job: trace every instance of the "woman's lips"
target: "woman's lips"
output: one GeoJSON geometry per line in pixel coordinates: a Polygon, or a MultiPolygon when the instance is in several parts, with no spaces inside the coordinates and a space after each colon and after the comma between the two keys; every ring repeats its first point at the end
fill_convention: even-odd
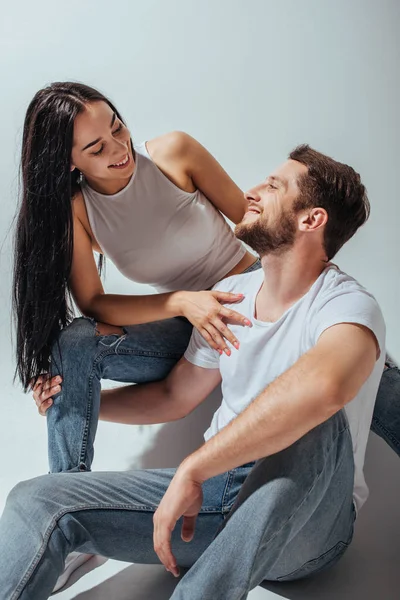
{"type": "Polygon", "coordinates": [[[120,162],[113,165],[110,165],[109,168],[119,169],[123,169],[127,167],[130,164],[131,160],[130,156],[128,153],[125,158],[121,161],[120,162]]]}

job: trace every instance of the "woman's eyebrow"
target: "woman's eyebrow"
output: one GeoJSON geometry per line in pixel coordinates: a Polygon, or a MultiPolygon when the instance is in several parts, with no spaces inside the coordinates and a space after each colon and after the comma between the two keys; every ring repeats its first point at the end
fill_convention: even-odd
{"type": "MultiPolygon", "coordinates": [[[[97,138],[97,139],[91,142],[85,146],[82,150],[83,151],[93,146],[98,143],[101,139],[102,138],[97,138]]],[[[116,114],[114,111],[112,118],[110,126],[110,128],[112,128],[116,118],[116,114]]]]}

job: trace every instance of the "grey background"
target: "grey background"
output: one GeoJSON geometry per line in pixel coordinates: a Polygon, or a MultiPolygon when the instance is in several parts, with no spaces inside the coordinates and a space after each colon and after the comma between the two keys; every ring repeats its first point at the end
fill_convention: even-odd
{"type": "MultiPolygon", "coordinates": [[[[307,142],[322,151],[354,166],[361,174],[369,192],[373,212],[368,223],[335,259],[339,266],[360,280],[378,299],[387,322],[387,346],[395,358],[400,359],[400,327],[397,311],[400,298],[398,164],[399,105],[400,3],[395,0],[303,0],[246,0],[145,0],[51,2],[43,0],[33,3],[17,1],[3,8],[0,23],[1,130],[0,161],[0,336],[0,374],[2,383],[0,422],[0,511],[12,486],[18,481],[47,471],[45,421],[37,416],[32,400],[12,384],[14,364],[11,344],[10,303],[12,259],[12,223],[18,195],[18,168],[23,119],[28,103],[36,91],[50,81],[79,80],[99,88],[115,102],[129,124],[134,140],[141,141],[175,129],[187,131],[202,142],[244,190],[263,179],[297,143],[307,142]]],[[[360,515],[354,544],[337,568],[308,582],[254,589],[249,598],[333,599],[339,598],[398,599],[400,467],[397,457],[372,435],[365,465],[372,495],[360,515]]],[[[197,445],[218,398],[216,394],[184,423],[140,428],[100,424],[94,469],[123,469],[132,466],[174,466],[197,445]]],[[[110,561],[58,598],[103,598],[128,599],[169,598],[172,582],[160,568],[131,566],[104,583],[100,583],[126,565],[110,561]],[[83,592],[93,585],[99,585],[94,592],[83,592]]],[[[106,289],[114,292],[139,293],[148,289],[127,281],[108,263],[106,289]]]]}

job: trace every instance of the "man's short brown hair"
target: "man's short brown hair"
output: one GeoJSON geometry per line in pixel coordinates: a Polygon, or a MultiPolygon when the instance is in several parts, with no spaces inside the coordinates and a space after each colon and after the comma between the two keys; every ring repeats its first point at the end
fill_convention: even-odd
{"type": "Polygon", "coordinates": [[[366,222],[370,213],[370,205],[365,187],[361,182],[360,175],[351,167],[335,160],[313,149],[308,145],[304,144],[295,148],[289,155],[289,159],[295,160],[303,164],[308,168],[308,172],[300,177],[298,183],[300,190],[299,198],[295,201],[294,210],[299,210],[316,207],[324,208],[329,215],[324,234],[324,246],[328,260],[332,259],[342,246],[354,235],[358,228],[366,222]]]}

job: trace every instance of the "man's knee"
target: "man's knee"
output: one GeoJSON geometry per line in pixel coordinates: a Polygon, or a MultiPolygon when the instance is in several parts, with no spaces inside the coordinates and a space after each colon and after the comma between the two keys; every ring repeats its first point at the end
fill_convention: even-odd
{"type": "Polygon", "coordinates": [[[51,490],[54,490],[53,482],[50,481],[51,475],[45,475],[20,482],[14,486],[7,497],[6,508],[14,510],[20,516],[24,515],[24,518],[35,518],[35,516],[46,504],[52,497],[51,490]]]}

